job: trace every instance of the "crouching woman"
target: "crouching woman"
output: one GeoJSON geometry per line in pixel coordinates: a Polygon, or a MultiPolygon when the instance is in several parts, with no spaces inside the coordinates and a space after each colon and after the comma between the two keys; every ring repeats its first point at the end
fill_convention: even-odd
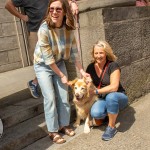
{"type": "Polygon", "coordinates": [[[125,95],[125,91],[120,82],[120,71],[121,73],[119,66],[116,61],[116,57],[113,53],[112,49],[108,43],[104,41],[99,41],[93,46],[92,55],[93,59],[94,57],[94,61],[90,64],[88,66],[86,72],[89,73],[92,79],[94,84],[94,85],[98,88],[90,93],[95,94],[99,95],[99,99],[93,105],[91,109],[91,116],[96,119],[104,119],[107,115],[109,119],[108,127],[107,125],[107,127],[103,135],[102,134],[102,139],[107,141],[113,138],[116,133],[117,133],[117,129],[115,127],[116,120],[118,115],[119,111],[126,107],[128,103],[128,98],[126,94],[125,95]]]}

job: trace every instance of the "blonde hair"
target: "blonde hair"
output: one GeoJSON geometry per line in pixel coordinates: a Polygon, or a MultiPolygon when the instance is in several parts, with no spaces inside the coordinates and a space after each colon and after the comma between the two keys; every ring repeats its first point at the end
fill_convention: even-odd
{"type": "Polygon", "coordinates": [[[50,0],[46,14],[45,19],[46,23],[47,22],[49,29],[54,28],[55,28],[55,24],[53,23],[49,14],[50,6],[53,2],[58,1],[60,1],[62,3],[62,7],[64,11],[65,15],[63,20],[63,24],[67,25],[66,26],[66,29],[69,30],[75,30],[75,27],[73,15],[69,5],[68,1],[64,0],[50,0]]]}
{"type": "Polygon", "coordinates": [[[101,40],[97,41],[94,45],[92,51],[92,55],[94,59],[94,50],[95,46],[97,46],[101,48],[105,51],[107,59],[107,60],[112,61],[116,61],[117,59],[117,58],[113,52],[113,51],[109,44],[105,41],[99,41],[101,40]]]}

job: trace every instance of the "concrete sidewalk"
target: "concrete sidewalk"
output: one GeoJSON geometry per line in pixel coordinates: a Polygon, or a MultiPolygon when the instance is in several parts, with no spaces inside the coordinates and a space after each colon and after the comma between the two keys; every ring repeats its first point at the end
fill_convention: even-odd
{"type": "MultiPolygon", "coordinates": [[[[76,129],[76,135],[72,138],[65,136],[63,137],[68,141],[62,145],[54,144],[52,143],[48,136],[43,138],[23,149],[24,150],[80,150],[104,150],[102,149],[109,150],[117,150],[115,149],[124,150],[150,150],[150,141],[149,143],[150,135],[150,115],[149,111],[150,107],[150,93],[145,96],[139,99],[122,112],[119,114],[117,126],[119,132],[116,135],[111,141],[101,141],[101,137],[106,127],[102,126],[98,128],[93,128],[89,134],[83,134],[83,125],[76,129]]],[[[19,100],[19,102],[22,98],[26,98],[31,96],[27,87],[27,82],[33,78],[34,78],[34,74],[33,67],[29,67],[21,69],[15,71],[11,71],[0,75],[0,84],[1,82],[0,89],[1,89],[0,96],[0,101],[1,105],[6,99],[12,101],[14,96],[14,100],[19,100]],[[15,96],[18,95],[18,97],[15,96]],[[9,97],[10,94],[10,99],[9,97]]]]}
{"type": "Polygon", "coordinates": [[[23,149],[24,150],[149,150],[150,148],[150,115],[149,111],[150,107],[150,93],[143,97],[142,97],[135,102],[120,113],[116,126],[117,126],[118,132],[114,138],[112,140],[108,141],[103,141],[102,142],[101,137],[106,127],[107,126],[102,126],[97,128],[93,128],[89,134],[84,134],[83,131],[83,125],[76,129],[76,134],[74,137],[70,137],[64,136],[64,137],[67,141],[66,143],[62,144],[53,144],[49,138],[48,136],[23,149]]]}
{"type": "Polygon", "coordinates": [[[59,148],[57,149],[64,150],[105,150],[103,149],[112,150],[149,150],[150,148],[150,112],[149,114],[150,106],[150,93],[145,96],[139,99],[120,114],[118,120],[117,126],[119,131],[114,138],[110,141],[103,141],[102,142],[101,137],[105,128],[104,126],[99,128],[95,128],[89,133],[91,134],[86,134],[82,133],[78,137],[63,145],[59,148]]]}

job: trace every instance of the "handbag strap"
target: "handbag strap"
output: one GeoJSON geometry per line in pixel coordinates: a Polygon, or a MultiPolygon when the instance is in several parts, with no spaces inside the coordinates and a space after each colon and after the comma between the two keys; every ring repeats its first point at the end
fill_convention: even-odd
{"type": "Polygon", "coordinates": [[[104,67],[102,73],[100,77],[100,82],[98,87],[96,88],[100,89],[102,82],[102,81],[104,77],[104,75],[108,67],[110,61],[108,61],[106,65],[104,67]]]}

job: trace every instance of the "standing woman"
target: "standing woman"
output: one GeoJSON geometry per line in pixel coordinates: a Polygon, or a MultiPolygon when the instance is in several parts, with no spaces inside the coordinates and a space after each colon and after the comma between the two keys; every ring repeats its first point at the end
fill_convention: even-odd
{"type": "Polygon", "coordinates": [[[107,115],[109,119],[108,127],[102,136],[103,141],[104,140],[110,140],[117,133],[117,129],[115,127],[116,120],[118,115],[119,111],[120,110],[126,107],[128,103],[128,98],[125,93],[124,89],[120,83],[120,69],[116,61],[116,56],[114,55],[112,50],[110,46],[107,42],[103,41],[99,41],[93,46],[92,55],[93,59],[94,57],[94,62],[88,65],[87,70],[86,72],[90,74],[94,84],[94,85],[98,88],[90,93],[95,94],[99,95],[99,99],[93,105],[91,109],[91,116],[96,119],[104,119],[107,115]]]}
{"type": "Polygon", "coordinates": [[[68,93],[68,85],[67,73],[65,65],[64,60],[71,58],[71,59],[79,70],[83,77],[89,76],[89,74],[85,73],[80,64],[73,29],[75,29],[74,24],[73,16],[68,3],[66,0],[51,0],[49,4],[47,12],[47,16],[45,20],[41,25],[38,32],[38,41],[35,49],[34,56],[34,68],[44,99],[44,110],[47,127],[49,134],[50,138],[56,143],[60,144],[66,141],[59,133],[60,131],[69,136],[72,136],[76,133],[71,129],[69,128],[70,116],[70,109],[68,93]]]}

